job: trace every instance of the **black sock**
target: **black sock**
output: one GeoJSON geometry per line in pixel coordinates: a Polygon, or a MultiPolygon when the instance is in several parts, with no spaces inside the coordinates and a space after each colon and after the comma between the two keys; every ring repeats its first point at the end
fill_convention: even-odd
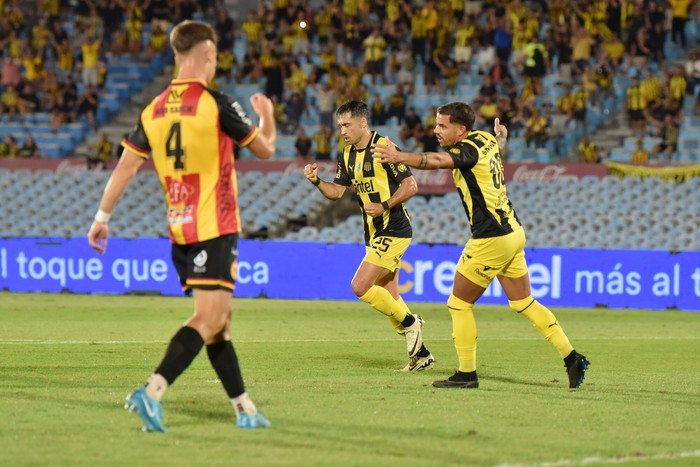
{"type": "Polygon", "coordinates": [[[224,341],[211,344],[206,346],[208,355],[211,363],[228,395],[232,399],[239,396],[245,392],[245,388],[238,361],[234,348],[231,341],[224,341]]]}
{"type": "Polygon", "coordinates": [[[564,361],[566,368],[572,367],[570,366],[574,364],[577,355],[578,355],[576,351],[574,350],[573,349],[571,353],[564,358],[564,361]]]}
{"type": "Polygon", "coordinates": [[[204,342],[197,330],[187,326],[183,326],[172,338],[163,359],[155,372],[163,376],[170,386],[176,379],[192,362],[202,348],[204,342]]]}
{"type": "Polygon", "coordinates": [[[413,315],[411,313],[407,313],[406,317],[401,323],[401,325],[405,328],[410,326],[414,324],[415,323],[415,319],[413,315]]]}
{"type": "Polygon", "coordinates": [[[424,346],[426,345],[422,345],[419,351],[418,356],[422,358],[427,356],[431,354],[430,353],[426,347],[424,346]]]}

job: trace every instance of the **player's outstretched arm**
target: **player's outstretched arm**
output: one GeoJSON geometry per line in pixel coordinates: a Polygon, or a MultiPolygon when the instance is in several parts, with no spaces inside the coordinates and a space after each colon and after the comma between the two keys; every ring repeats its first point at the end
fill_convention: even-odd
{"type": "Polygon", "coordinates": [[[130,151],[125,149],[104,190],[100,206],[93,223],[88,233],[88,240],[91,247],[100,253],[104,252],[106,248],[108,233],[108,224],[111,214],[132,178],[138,171],[145,159],[130,151]]]}
{"type": "Polygon", "coordinates": [[[386,138],[388,144],[373,144],[371,148],[374,158],[379,160],[382,163],[403,163],[411,167],[425,170],[448,169],[454,168],[454,160],[447,152],[424,152],[419,154],[405,153],[398,150],[393,142],[386,138]]]}
{"type": "Polygon", "coordinates": [[[318,175],[318,166],[315,162],[311,164],[307,164],[304,168],[304,175],[312,184],[318,188],[322,195],[328,199],[335,201],[341,198],[345,191],[346,187],[335,183],[326,182],[320,179],[318,175]]]}

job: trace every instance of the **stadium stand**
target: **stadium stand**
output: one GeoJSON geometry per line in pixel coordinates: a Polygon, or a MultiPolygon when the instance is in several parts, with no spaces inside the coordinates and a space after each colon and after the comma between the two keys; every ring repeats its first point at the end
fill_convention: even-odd
{"type": "MultiPolygon", "coordinates": [[[[18,44],[32,44],[41,53],[42,19],[57,36],[66,35],[73,49],[74,62],[68,73],[76,79],[76,96],[85,94],[81,64],[91,25],[102,31],[100,86],[94,129],[85,115],[54,128],[50,93],[42,87],[49,78],[42,74],[35,86],[43,104],[40,110],[12,116],[6,111],[0,117],[0,141],[12,137],[21,145],[31,134],[45,157],[63,158],[74,154],[79,145],[94,138],[150,82],[170,75],[171,57],[167,48],[159,53],[147,53],[155,25],[191,17],[211,21],[222,36],[219,76],[213,86],[233,95],[250,111],[248,96],[259,91],[275,96],[280,130],[275,158],[296,159],[295,130],[300,125],[313,137],[324,120],[333,127],[332,108],[350,97],[371,101],[377,95],[385,110],[372,128],[408,149],[421,150],[430,141],[418,130],[402,141],[401,116],[389,116],[392,105],[415,108],[425,130],[437,105],[457,99],[472,103],[483,128],[489,128],[491,99],[510,130],[508,160],[520,162],[574,162],[584,133],[602,149],[603,160],[628,162],[639,137],[652,158],[660,144],[677,145],[669,163],[700,162],[700,120],[696,98],[700,75],[700,61],[687,54],[698,41],[696,11],[645,10],[641,2],[625,2],[623,16],[616,2],[519,2],[517,8],[504,8],[504,2],[466,2],[464,10],[452,10],[453,2],[430,2],[425,5],[403,0],[383,3],[343,2],[343,15],[336,15],[323,3],[308,5],[292,0],[276,9],[264,4],[232,23],[226,12],[234,14],[230,2],[174,2],[179,6],[162,18],[132,2],[111,13],[100,0],[92,13],[89,1],[79,1],[49,15],[38,14],[29,2],[7,1],[0,25],[0,42],[4,54],[2,92],[6,91],[13,65],[25,81],[32,66],[17,55],[18,44]],[[641,135],[627,128],[632,78],[639,77],[647,108],[641,135]],[[361,69],[362,60],[375,52],[363,41],[380,22],[385,43],[381,51],[383,76],[370,76],[361,69]],[[685,36],[664,29],[671,15],[686,15],[685,36]],[[535,109],[546,119],[545,138],[532,140],[535,109]],[[666,114],[671,114],[679,132],[669,131],[660,124],[666,114]],[[300,16],[309,26],[302,29],[300,16]],[[223,60],[230,51],[233,61],[223,60]]],[[[549,183],[510,183],[509,190],[527,226],[530,246],[599,247],[700,248],[687,229],[698,224],[696,198],[679,204],[698,185],[697,179],[677,185],[650,178],[633,181],[609,177],[601,179],[566,179],[549,183]],[[649,220],[641,208],[665,203],[689,214],[649,220]]],[[[362,242],[361,220],[355,215],[331,225],[316,218],[328,214],[328,203],[299,174],[239,173],[243,223],[248,237],[362,242]]],[[[1,236],[83,236],[107,174],[99,173],[2,172],[0,176],[3,197],[27,199],[27,212],[8,205],[0,209],[1,236]],[[59,195],[47,201],[39,195],[38,185],[52,186],[59,195]],[[36,223],[37,216],[57,221],[36,223]]],[[[409,204],[418,243],[464,243],[469,232],[454,195],[412,198],[409,204]]],[[[125,238],[167,236],[158,203],[162,192],[154,177],[142,174],[115,218],[113,230],[125,238]]],[[[50,44],[42,54],[44,72],[54,71],[61,82],[59,48],[50,44]]],[[[340,148],[336,134],[330,138],[334,153],[340,148]]],[[[237,157],[252,157],[243,149],[237,157]]]]}
{"type": "MultiPolygon", "coordinates": [[[[677,250],[698,250],[700,246],[696,233],[700,220],[700,176],[683,183],[667,182],[655,178],[609,177],[565,177],[549,182],[510,182],[509,193],[528,233],[528,245],[535,248],[549,246],[572,248],[635,248],[677,250]]],[[[0,211],[0,237],[82,237],[92,220],[95,200],[99,197],[108,176],[106,172],[57,173],[52,171],[0,170],[0,189],[6,197],[26,200],[22,206],[7,203],[0,211]],[[58,196],[45,197],[47,189],[58,196]]],[[[238,175],[245,235],[251,238],[268,238],[281,240],[360,243],[364,241],[361,217],[353,214],[334,226],[317,227],[307,222],[317,214],[326,215],[331,204],[298,173],[270,172],[266,174],[250,171],[238,175]]],[[[144,172],[135,177],[133,184],[118,207],[111,225],[112,234],[124,238],[155,238],[167,236],[160,186],[154,174],[144,172]]],[[[414,226],[414,241],[418,243],[464,244],[471,235],[457,193],[441,196],[415,196],[406,204],[414,226]]],[[[320,175],[328,179],[332,174],[320,175]]]]}

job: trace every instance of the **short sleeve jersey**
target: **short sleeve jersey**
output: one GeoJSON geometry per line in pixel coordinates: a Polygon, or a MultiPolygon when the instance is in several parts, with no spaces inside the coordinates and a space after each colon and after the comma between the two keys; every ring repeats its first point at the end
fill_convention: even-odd
{"type": "Polygon", "coordinates": [[[178,244],[192,244],[240,231],[240,218],[238,206],[236,174],[234,169],[233,146],[234,139],[241,147],[248,145],[256,136],[259,130],[252,123],[238,102],[223,94],[207,89],[203,80],[173,80],[168,88],[153,100],[142,112],[134,130],[122,143],[125,148],[144,158],[152,157],[166,198],[168,223],[172,242],[178,244]]]}
{"type": "Polygon", "coordinates": [[[448,149],[448,153],[454,161],[453,178],[461,199],[471,227],[473,238],[488,238],[506,235],[521,227],[520,223],[510,201],[507,196],[503,169],[498,144],[494,136],[484,131],[471,131],[466,138],[448,149]]]}
{"type": "Polygon", "coordinates": [[[345,186],[354,186],[362,213],[366,245],[370,245],[372,240],[377,237],[384,236],[403,238],[412,238],[412,230],[409,217],[405,208],[405,202],[393,207],[379,216],[373,218],[365,213],[364,206],[369,203],[380,203],[389,199],[396,191],[403,180],[413,175],[410,170],[405,164],[376,163],[368,147],[374,144],[387,144],[387,140],[373,131],[368,146],[361,149],[350,145],[345,147],[338,161],[334,183],[345,186]]]}

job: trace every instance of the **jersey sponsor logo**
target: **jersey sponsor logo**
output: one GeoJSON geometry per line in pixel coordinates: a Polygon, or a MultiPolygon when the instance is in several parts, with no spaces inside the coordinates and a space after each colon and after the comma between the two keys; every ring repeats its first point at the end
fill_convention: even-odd
{"type": "Polygon", "coordinates": [[[169,104],[173,104],[180,103],[185,92],[185,89],[179,92],[177,90],[171,89],[171,90],[168,95],[166,102],[169,104]]]}
{"type": "Polygon", "coordinates": [[[187,183],[178,180],[168,179],[168,191],[170,198],[170,204],[174,205],[183,203],[187,201],[192,195],[195,191],[195,187],[187,183]]]}
{"type": "Polygon", "coordinates": [[[189,223],[193,222],[193,218],[191,214],[194,207],[190,205],[183,208],[175,209],[168,209],[167,216],[168,223],[171,225],[176,225],[189,223]]]}
{"type": "Polygon", "coordinates": [[[244,110],[240,104],[236,101],[234,101],[231,105],[231,106],[244,123],[250,126],[253,126],[252,120],[247,116],[244,110]]]}
{"type": "Polygon", "coordinates": [[[372,193],[376,191],[373,184],[373,180],[365,181],[357,180],[353,180],[353,182],[355,189],[358,194],[368,193],[372,193]]]}

